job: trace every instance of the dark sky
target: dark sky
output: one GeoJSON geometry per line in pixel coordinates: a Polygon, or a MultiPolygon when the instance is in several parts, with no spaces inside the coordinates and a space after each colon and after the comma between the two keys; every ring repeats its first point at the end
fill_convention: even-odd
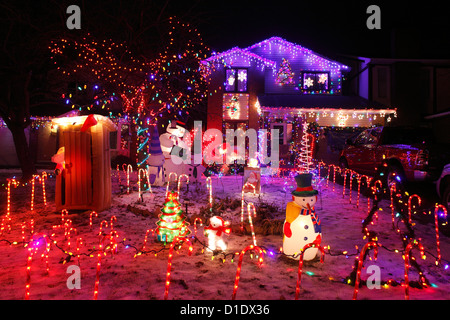
{"type": "Polygon", "coordinates": [[[295,1],[291,0],[256,1],[250,0],[228,0],[226,1],[207,1],[199,5],[199,10],[204,9],[207,14],[199,27],[206,43],[217,51],[223,51],[235,46],[245,47],[273,36],[279,36],[325,55],[342,54],[387,57],[394,55],[400,58],[450,58],[450,14],[435,2],[387,1],[341,1],[299,0],[295,1]],[[365,12],[370,4],[377,4],[381,10],[381,30],[369,30],[366,26],[366,21],[370,15],[365,12]]]}

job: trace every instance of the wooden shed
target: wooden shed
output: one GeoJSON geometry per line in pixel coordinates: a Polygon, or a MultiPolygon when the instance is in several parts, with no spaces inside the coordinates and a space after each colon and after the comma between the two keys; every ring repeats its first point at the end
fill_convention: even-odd
{"type": "Polygon", "coordinates": [[[99,115],[58,118],[52,120],[52,125],[57,126],[60,151],[63,155],[62,170],[57,176],[55,196],[56,210],[93,210],[98,212],[109,208],[111,204],[111,171],[110,148],[110,132],[116,131],[116,127],[109,118],[99,115]]]}

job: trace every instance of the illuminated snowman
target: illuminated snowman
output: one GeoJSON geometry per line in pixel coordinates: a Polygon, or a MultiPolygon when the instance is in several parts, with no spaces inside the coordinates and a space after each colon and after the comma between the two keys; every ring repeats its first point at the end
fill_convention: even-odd
{"type": "MultiPolygon", "coordinates": [[[[293,201],[288,203],[286,209],[286,218],[283,229],[284,236],[283,239],[283,253],[299,261],[301,249],[306,245],[310,243],[314,243],[320,245],[322,238],[320,220],[316,214],[314,207],[317,201],[317,197],[318,191],[313,189],[311,183],[313,174],[305,173],[295,176],[297,186],[296,190],[292,192],[293,197],[293,201]]],[[[309,248],[305,251],[303,259],[306,261],[314,259],[318,251],[318,248],[309,248]]]]}
{"type": "Polygon", "coordinates": [[[210,225],[205,228],[205,234],[208,239],[208,251],[213,251],[219,249],[223,251],[226,250],[227,246],[223,238],[223,235],[230,235],[231,229],[229,226],[229,222],[225,222],[222,218],[217,216],[210,217],[210,225]]]}

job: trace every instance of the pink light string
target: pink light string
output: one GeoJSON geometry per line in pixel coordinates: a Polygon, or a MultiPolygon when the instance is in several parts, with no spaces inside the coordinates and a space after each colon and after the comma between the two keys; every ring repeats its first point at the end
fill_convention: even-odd
{"type": "Polygon", "coordinates": [[[252,245],[249,245],[244,249],[240,252],[238,265],[236,274],[235,279],[232,296],[232,300],[235,300],[238,288],[238,286],[240,278],[240,274],[242,266],[243,258],[245,254],[248,250],[256,250],[260,255],[258,259],[258,266],[261,266],[263,262],[263,251],[260,247],[252,245]]]}
{"type": "Polygon", "coordinates": [[[300,291],[300,287],[302,271],[303,266],[304,254],[307,249],[311,247],[319,249],[321,253],[321,257],[320,262],[323,263],[324,255],[325,255],[324,248],[321,246],[315,243],[309,243],[304,246],[301,251],[299,263],[298,272],[298,277],[296,287],[295,300],[298,300],[300,291]]]}
{"type": "Polygon", "coordinates": [[[188,253],[189,257],[192,253],[193,249],[193,247],[190,241],[186,238],[177,238],[179,237],[175,238],[173,242],[171,243],[169,251],[168,263],[166,275],[165,289],[164,296],[164,300],[167,300],[168,298],[170,283],[171,274],[171,270],[173,255],[173,250],[175,246],[176,246],[178,241],[183,241],[182,245],[184,243],[188,244],[189,248],[188,249],[188,253]]]}
{"type": "Polygon", "coordinates": [[[409,300],[409,280],[408,273],[410,266],[411,268],[410,261],[410,252],[413,247],[413,246],[417,246],[419,249],[422,257],[424,257],[424,247],[420,243],[415,240],[414,241],[410,241],[405,250],[405,258],[404,256],[405,264],[405,281],[404,285],[405,289],[405,300],[409,300]]]}
{"type": "Polygon", "coordinates": [[[378,250],[378,246],[377,242],[373,241],[369,241],[371,242],[366,243],[361,252],[359,257],[357,270],[354,289],[353,300],[356,300],[359,288],[361,273],[364,257],[366,252],[369,247],[373,247],[375,251],[375,261],[377,256],[378,250]]]}
{"type": "Polygon", "coordinates": [[[182,178],[185,178],[186,182],[186,187],[189,183],[189,176],[186,174],[181,174],[178,178],[177,186],[177,190],[178,198],[179,200],[180,195],[180,191],[182,178]]]}
{"type": "Polygon", "coordinates": [[[173,176],[175,177],[174,181],[177,181],[178,180],[178,176],[177,173],[173,172],[169,173],[166,189],[165,198],[166,199],[168,195],[169,191],[170,184],[171,180],[172,175],[173,176]]]}
{"type": "Polygon", "coordinates": [[[252,188],[253,192],[253,196],[254,195],[256,194],[256,190],[255,185],[252,184],[248,182],[243,185],[241,193],[241,231],[245,230],[244,229],[244,209],[245,205],[244,196],[246,188],[248,187],[252,188]]]}
{"type": "Polygon", "coordinates": [[[408,199],[408,221],[410,225],[412,222],[412,201],[415,197],[417,199],[419,207],[421,204],[421,197],[416,194],[412,194],[408,199]]]}
{"type": "Polygon", "coordinates": [[[439,231],[438,215],[439,209],[443,209],[442,210],[444,213],[444,218],[447,219],[447,209],[441,204],[436,204],[435,207],[434,215],[435,217],[435,226],[436,238],[437,254],[437,258],[436,265],[439,265],[441,262],[441,252],[440,248],[439,231]]]}

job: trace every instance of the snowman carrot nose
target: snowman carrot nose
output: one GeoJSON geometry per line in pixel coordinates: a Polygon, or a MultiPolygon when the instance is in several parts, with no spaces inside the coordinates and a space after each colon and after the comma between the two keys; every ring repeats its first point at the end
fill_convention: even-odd
{"type": "Polygon", "coordinates": [[[308,203],[306,203],[306,205],[309,211],[310,210],[311,210],[310,204],[308,203]]]}

